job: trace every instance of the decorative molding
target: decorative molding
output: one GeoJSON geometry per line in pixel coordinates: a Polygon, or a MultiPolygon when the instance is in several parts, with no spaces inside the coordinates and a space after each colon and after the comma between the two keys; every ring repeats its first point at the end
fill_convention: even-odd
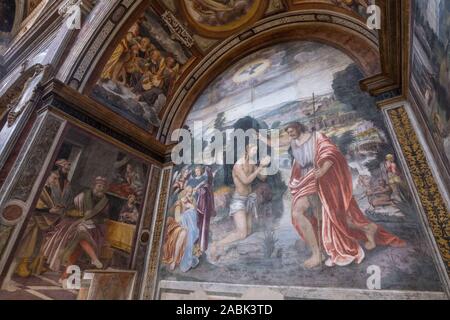
{"type": "Polygon", "coordinates": [[[194,44],[194,40],[190,33],[187,30],[178,20],[173,13],[167,10],[161,16],[162,20],[167,26],[171,32],[173,37],[179,41],[184,45],[189,48],[191,48],[194,44]]]}
{"type": "Polygon", "coordinates": [[[46,54],[49,50],[49,48],[42,48],[36,55],[25,60],[14,69],[9,75],[0,81],[0,109],[4,106],[10,104],[14,98],[18,97],[22,93],[25,82],[35,73],[35,69],[43,66],[48,67],[46,61],[46,54]]]}
{"type": "Polygon", "coordinates": [[[409,66],[410,38],[410,0],[398,0],[394,1],[386,0],[376,0],[376,4],[381,8],[382,15],[381,28],[379,34],[380,41],[379,46],[381,58],[382,72],[366,79],[362,80],[360,84],[362,89],[375,96],[379,95],[388,91],[399,90],[405,99],[408,91],[409,66]]]}
{"type": "MultiPolygon", "coordinates": [[[[8,175],[0,190],[0,212],[4,210],[6,205],[14,201],[24,203],[23,212],[27,212],[35,195],[49,163],[65,125],[65,121],[55,116],[48,113],[43,113],[35,120],[34,125],[26,142],[22,147],[15,163],[13,167],[8,171],[8,175]]],[[[14,241],[10,240],[17,237],[21,227],[25,220],[25,216],[16,225],[12,226],[0,216],[0,226],[2,226],[3,232],[7,232],[9,235],[8,241],[0,241],[5,246],[0,248],[3,253],[0,259],[0,274],[2,274],[10,253],[14,245],[14,241]]]]}
{"type": "Polygon", "coordinates": [[[194,40],[197,45],[204,54],[209,50],[220,41],[216,39],[205,38],[199,35],[195,34],[193,37],[194,40]]]}
{"type": "Polygon", "coordinates": [[[80,83],[84,76],[89,66],[92,62],[99,50],[103,45],[105,41],[111,33],[115,25],[112,21],[107,21],[106,23],[100,32],[96,37],[89,49],[85,54],[81,62],[73,76],[74,79],[80,83]]]}
{"type": "Polygon", "coordinates": [[[450,214],[445,201],[433,176],[433,174],[428,164],[424,150],[420,143],[409,117],[405,107],[397,107],[387,111],[407,164],[419,196],[421,204],[425,213],[437,245],[447,270],[447,274],[450,275],[450,214]]]}
{"type": "Polygon", "coordinates": [[[137,283],[143,283],[134,293],[134,298],[138,299],[145,288],[145,281],[141,280],[145,278],[146,254],[150,245],[152,221],[154,217],[155,205],[157,202],[157,198],[159,183],[161,179],[161,169],[158,167],[153,165],[149,176],[147,196],[146,206],[140,224],[140,233],[138,237],[134,262],[132,268],[136,268],[138,277],[137,283]]]}
{"type": "Polygon", "coordinates": [[[62,124],[60,119],[53,117],[48,117],[43,126],[40,128],[38,137],[33,140],[33,144],[24,156],[26,157],[26,162],[20,169],[19,175],[17,180],[13,187],[10,195],[10,199],[17,199],[25,202],[27,201],[34,183],[42,169],[45,159],[49,153],[53,142],[62,124]]]}
{"type": "Polygon", "coordinates": [[[164,168],[162,173],[158,200],[153,225],[153,230],[151,246],[147,258],[147,265],[146,269],[147,273],[144,282],[144,288],[140,296],[145,300],[152,300],[155,298],[157,277],[157,272],[159,265],[160,254],[164,231],[167,206],[168,202],[170,183],[172,171],[172,168],[164,168]]]}
{"type": "Polygon", "coordinates": [[[80,30],[67,58],[61,66],[58,72],[58,79],[68,84],[77,89],[83,84],[83,80],[89,76],[88,74],[91,68],[91,65],[96,63],[97,55],[101,54],[116,28],[121,26],[129,16],[130,12],[134,10],[134,6],[142,2],[142,0],[111,0],[109,1],[102,1],[98,2],[88,17],[89,21],[84,24],[82,29],[80,30]]]}
{"type": "Polygon", "coordinates": [[[44,76],[45,70],[44,66],[40,65],[36,65],[34,72],[34,75],[26,81],[21,93],[20,97],[19,97],[11,102],[8,107],[9,113],[8,112],[7,123],[8,127],[11,127],[15,122],[18,117],[22,114],[24,110],[28,108],[36,102],[37,95],[37,91],[38,87],[44,76]]]}
{"type": "Polygon", "coordinates": [[[384,92],[380,94],[375,96],[375,101],[378,103],[382,103],[385,101],[393,99],[397,97],[401,97],[401,92],[399,89],[395,89],[393,90],[384,92]]]}
{"type": "MultiPolygon", "coordinates": [[[[3,56],[3,64],[7,73],[15,72],[15,69],[26,60],[31,60],[40,53],[36,49],[41,50],[54,41],[64,22],[64,17],[58,11],[61,5],[61,1],[43,1],[42,3],[46,6],[32,12],[34,13],[27,18],[21,32],[16,36],[3,56]],[[31,17],[36,14],[36,17],[31,17]]],[[[84,0],[83,3],[87,5],[81,5],[82,12],[87,13],[90,9],[90,0],[84,0]]],[[[65,46],[67,42],[59,41],[59,46],[65,46]]]]}
{"type": "Polygon", "coordinates": [[[38,103],[41,96],[40,86],[42,81],[46,76],[48,68],[44,67],[39,64],[37,64],[23,72],[5,94],[1,97],[0,102],[9,100],[8,107],[7,124],[0,129],[3,141],[0,145],[0,169],[2,169],[6,162],[26,125],[33,116],[36,104],[38,103]]]}
{"type": "Polygon", "coordinates": [[[8,202],[4,205],[4,209],[2,210],[0,219],[2,224],[6,226],[10,226],[12,227],[19,223],[22,218],[25,211],[26,204],[22,201],[18,200],[12,200],[8,202]]]}

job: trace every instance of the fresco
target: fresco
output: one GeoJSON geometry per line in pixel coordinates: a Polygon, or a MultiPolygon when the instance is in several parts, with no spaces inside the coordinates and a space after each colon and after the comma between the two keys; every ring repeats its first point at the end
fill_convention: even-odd
{"type": "Polygon", "coordinates": [[[449,48],[450,42],[450,5],[449,1],[433,0],[428,1],[414,1],[414,31],[413,50],[412,73],[412,80],[419,103],[428,120],[429,125],[434,139],[437,144],[439,150],[442,150],[442,155],[450,169],[450,90],[450,52],[449,48]]]}
{"type": "Polygon", "coordinates": [[[183,0],[181,7],[191,26],[203,35],[210,36],[215,38],[221,34],[228,34],[227,32],[235,30],[245,25],[254,18],[259,18],[267,5],[265,1],[255,0],[183,0]]]}
{"type": "Polygon", "coordinates": [[[203,128],[220,130],[255,129],[278,130],[280,145],[276,146],[267,135],[256,136],[271,150],[270,155],[278,154],[280,170],[274,175],[265,175],[265,168],[272,159],[265,157],[253,165],[248,161],[257,151],[257,146],[249,142],[244,152],[235,156],[235,164],[219,165],[182,165],[175,167],[164,235],[159,279],[237,284],[367,289],[367,268],[374,264],[382,270],[382,290],[442,291],[439,277],[405,178],[387,132],[383,118],[371,97],[360,91],[358,81],[363,77],[357,65],[347,56],[334,48],[314,42],[290,42],[263,49],[241,60],[209,85],[198,99],[186,121],[185,128],[190,129],[194,139],[200,139],[192,129],[195,121],[203,121],[203,128]]]}
{"type": "Polygon", "coordinates": [[[162,23],[160,18],[149,8],[145,13],[129,30],[126,35],[120,42],[107,62],[102,72],[99,80],[93,89],[92,93],[95,99],[102,103],[107,105],[113,110],[149,132],[154,132],[160,125],[159,113],[166,104],[168,98],[174,88],[175,83],[182,73],[183,68],[189,60],[190,54],[182,45],[171,38],[170,33],[162,23]]]}
{"type": "Polygon", "coordinates": [[[36,295],[42,299],[42,295],[55,299],[76,299],[76,292],[64,290],[65,283],[70,273],[68,266],[78,265],[82,271],[90,269],[99,271],[107,269],[111,272],[115,270],[126,270],[130,268],[135,240],[136,231],[142,211],[148,171],[147,165],[130,155],[77,129],[70,129],[63,140],[51,169],[40,192],[36,205],[24,230],[16,252],[14,261],[10,269],[9,290],[18,292],[16,298],[34,298],[27,291],[30,285],[42,287],[42,291],[36,295]]]}

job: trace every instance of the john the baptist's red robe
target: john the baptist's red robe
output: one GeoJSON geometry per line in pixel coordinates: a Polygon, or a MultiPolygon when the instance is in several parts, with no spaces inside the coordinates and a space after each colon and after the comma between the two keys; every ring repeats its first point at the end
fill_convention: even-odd
{"type": "MultiPolygon", "coordinates": [[[[303,177],[299,164],[295,161],[289,185],[292,196],[292,207],[300,198],[318,193],[322,204],[322,224],[321,241],[324,248],[329,257],[329,265],[345,266],[353,262],[360,263],[364,258],[364,251],[360,245],[360,241],[367,241],[366,235],[361,231],[350,227],[350,225],[361,226],[366,226],[371,223],[363,214],[353,196],[352,176],[345,158],[335,145],[325,135],[318,133],[316,141],[315,167],[322,167],[327,160],[334,163],[323,177],[317,180],[312,170],[303,177]]],[[[375,238],[377,245],[404,246],[404,241],[386,231],[379,225],[375,238]]],[[[317,222],[314,217],[311,220],[317,235],[317,222]]]]}

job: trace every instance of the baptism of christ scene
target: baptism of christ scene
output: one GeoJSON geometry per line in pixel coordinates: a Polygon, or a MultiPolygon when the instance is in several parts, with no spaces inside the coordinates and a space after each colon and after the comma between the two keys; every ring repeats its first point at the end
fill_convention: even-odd
{"type": "MultiPolygon", "coordinates": [[[[273,46],[252,54],[231,67],[207,87],[196,103],[187,119],[185,128],[191,130],[195,121],[202,121],[204,130],[214,128],[222,131],[240,129],[257,129],[279,130],[279,147],[263,135],[257,135],[272,155],[278,153],[280,170],[274,175],[265,175],[265,168],[272,159],[262,158],[254,166],[248,162],[259,152],[256,144],[248,143],[243,154],[236,155],[234,165],[180,165],[174,168],[161,260],[160,279],[254,285],[273,285],[367,289],[368,267],[375,264],[381,268],[382,290],[441,291],[441,286],[419,216],[381,114],[371,97],[360,91],[358,81],[364,77],[358,67],[348,56],[334,48],[319,43],[298,41],[273,46]]],[[[232,145],[232,141],[225,141],[226,147],[232,145]]]]}

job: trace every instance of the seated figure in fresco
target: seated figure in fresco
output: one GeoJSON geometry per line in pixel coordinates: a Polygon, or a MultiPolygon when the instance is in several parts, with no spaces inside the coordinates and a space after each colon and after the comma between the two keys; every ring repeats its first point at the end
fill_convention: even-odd
{"type": "Polygon", "coordinates": [[[129,224],[136,224],[137,220],[138,220],[139,212],[136,203],[136,197],[133,193],[128,196],[128,200],[127,202],[122,208],[119,215],[119,222],[121,222],[129,224]]]}
{"type": "MultiPolygon", "coordinates": [[[[43,246],[43,254],[47,260],[50,269],[54,271],[60,271],[61,266],[67,266],[75,265],[83,253],[87,254],[96,268],[101,269],[103,265],[99,258],[100,252],[104,244],[105,234],[105,221],[108,216],[109,206],[109,201],[105,193],[107,186],[107,180],[103,177],[97,177],[92,188],[81,193],[74,198],[75,209],[66,213],[66,217],[61,220],[56,226],[54,231],[49,234],[43,246]]],[[[61,281],[68,277],[67,268],[61,277],[61,281]]]]}
{"type": "Polygon", "coordinates": [[[151,53],[150,58],[145,66],[146,70],[142,75],[141,81],[142,93],[140,100],[145,101],[148,105],[153,106],[161,94],[167,95],[167,93],[164,89],[164,74],[166,70],[166,61],[159,50],[153,50],[151,53]]]}
{"type": "Polygon", "coordinates": [[[322,246],[328,256],[326,266],[345,266],[355,262],[360,263],[365,257],[364,251],[358,242],[363,240],[366,250],[372,250],[378,245],[404,246],[404,241],[386,231],[380,226],[372,222],[364,216],[353,196],[353,186],[352,177],[346,159],[330,139],[323,134],[309,132],[305,126],[297,122],[293,122],[286,127],[286,131],[289,137],[291,150],[294,160],[289,186],[292,197],[292,222],[300,236],[306,241],[312,252],[312,257],[303,263],[306,268],[312,268],[320,265],[325,258],[322,252],[322,246]],[[314,215],[309,215],[310,209],[313,209],[314,215]]]}
{"type": "Polygon", "coordinates": [[[114,51],[112,55],[106,65],[101,75],[101,79],[104,81],[107,80],[111,80],[115,82],[125,84],[126,78],[125,63],[131,59],[130,50],[131,46],[137,43],[137,41],[139,34],[139,24],[134,24],[130,29],[125,37],[119,44],[114,51]]]}
{"type": "Polygon", "coordinates": [[[164,244],[163,247],[163,255],[162,262],[170,266],[168,267],[173,271],[178,265],[182,272],[186,272],[198,265],[199,260],[195,251],[195,244],[199,237],[199,229],[197,223],[197,212],[193,195],[193,191],[192,187],[188,186],[180,193],[179,199],[175,205],[175,216],[167,218],[167,224],[164,244]]]}
{"type": "Polygon", "coordinates": [[[139,57],[143,59],[149,59],[150,57],[151,52],[157,48],[153,45],[148,37],[143,37],[140,42],[139,45],[139,57]]]}
{"type": "Polygon", "coordinates": [[[236,163],[233,168],[232,174],[235,187],[235,192],[231,200],[229,215],[234,218],[235,230],[223,239],[212,244],[209,257],[213,260],[218,260],[224,247],[232,243],[246,239],[252,232],[252,224],[253,216],[257,217],[257,196],[252,189],[252,183],[258,178],[264,181],[266,177],[263,172],[266,167],[270,164],[271,158],[268,156],[262,160],[259,166],[251,163],[251,159],[255,160],[258,152],[258,146],[254,144],[247,144],[245,153],[236,163]]]}
{"type": "Polygon", "coordinates": [[[164,92],[171,92],[174,85],[180,74],[180,67],[179,63],[175,60],[175,58],[170,55],[166,57],[166,67],[163,74],[164,84],[163,88],[164,92]]]}
{"type": "Polygon", "coordinates": [[[126,85],[134,91],[138,91],[139,86],[141,77],[143,72],[141,64],[142,59],[139,56],[140,49],[139,44],[135,44],[131,46],[129,53],[129,58],[125,64],[126,78],[126,85]]]}
{"type": "Polygon", "coordinates": [[[54,199],[52,190],[58,185],[60,177],[58,171],[52,171],[50,174],[40,195],[34,213],[27,226],[21,241],[16,257],[20,262],[15,272],[21,277],[27,277],[33,274],[42,274],[45,270],[43,266],[44,261],[41,252],[41,245],[46,233],[60,220],[64,212],[63,208],[56,203],[54,199]]]}
{"type": "Polygon", "coordinates": [[[15,270],[18,275],[23,277],[27,277],[32,274],[39,274],[46,270],[43,266],[44,260],[42,256],[41,247],[44,238],[47,232],[51,231],[54,226],[65,213],[68,210],[73,207],[73,194],[70,182],[68,176],[71,169],[71,162],[65,159],[58,159],[55,163],[56,170],[51,173],[46,183],[38,201],[36,211],[25,231],[23,242],[18,251],[18,257],[20,261],[16,260],[15,264],[19,263],[17,269],[13,266],[6,278],[9,279],[11,276],[10,272],[15,270]]]}

